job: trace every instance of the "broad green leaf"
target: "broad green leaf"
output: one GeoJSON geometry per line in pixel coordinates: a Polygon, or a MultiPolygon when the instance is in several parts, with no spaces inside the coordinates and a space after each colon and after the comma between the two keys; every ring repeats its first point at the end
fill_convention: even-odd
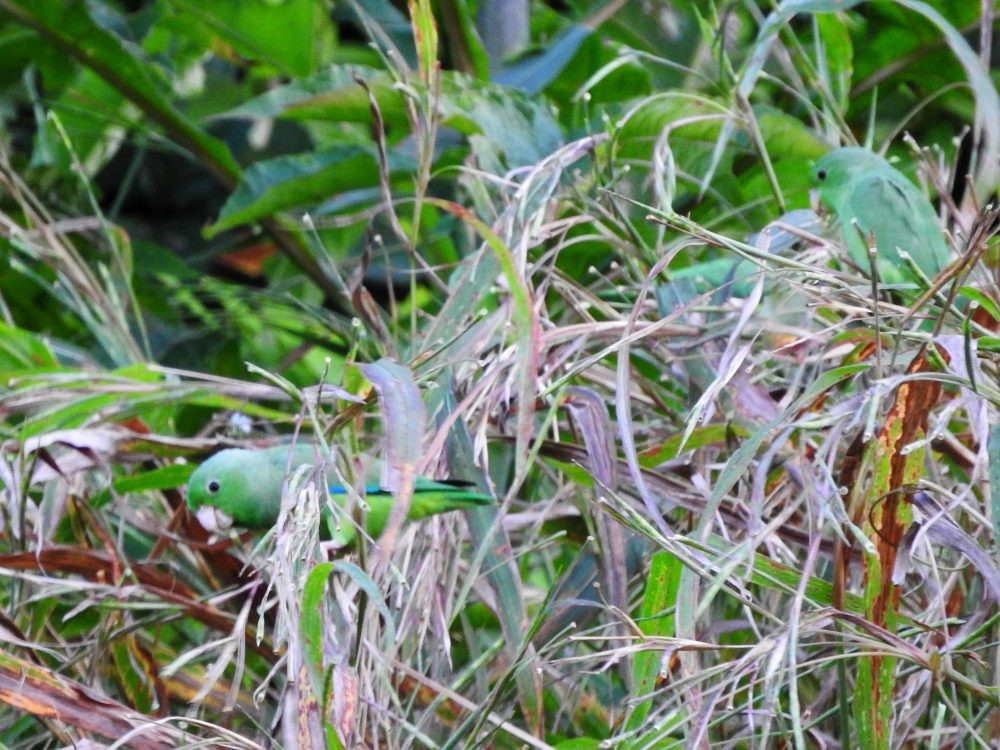
{"type": "Polygon", "coordinates": [[[798,118],[770,106],[754,107],[754,113],[765,145],[772,160],[777,161],[791,160],[802,167],[803,177],[808,170],[805,166],[809,160],[817,158],[829,150],[828,144],[798,118]]]}
{"type": "MultiPolygon", "coordinates": [[[[281,157],[256,163],[243,173],[239,186],[224,205],[218,221],[205,230],[209,238],[224,230],[269,216],[277,212],[294,208],[312,209],[318,203],[336,193],[377,184],[378,180],[377,158],[374,150],[352,145],[335,146],[314,152],[281,157]]],[[[389,155],[389,166],[392,171],[405,171],[415,168],[409,158],[398,155],[389,155]]]]}
{"type": "Polygon", "coordinates": [[[8,24],[0,28],[0,88],[5,89],[23,80],[25,70],[32,66],[48,73],[50,78],[58,78],[50,68],[54,64],[65,70],[70,67],[65,58],[59,59],[47,45],[40,45],[36,32],[19,24],[8,24]]]}
{"type": "Polygon", "coordinates": [[[58,364],[55,357],[47,344],[38,336],[28,331],[8,325],[0,320],[0,377],[5,382],[10,371],[25,369],[36,370],[42,368],[54,368],[58,364]]]}
{"type": "MultiPolygon", "coordinates": [[[[319,702],[321,722],[324,727],[328,750],[343,750],[343,745],[328,717],[327,704],[327,697],[324,690],[326,669],[323,646],[324,640],[324,596],[326,583],[330,575],[336,568],[336,564],[331,562],[317,564],[309,574],[303,589],[299,627],[303,645],[303,656],[314,700],[319,702]]],[[[317,706],[314,702],[300,701],[301,710],[308,710],[317,706]]]]}
{"type": "Polygon", "coordinates": [[[185,484],[197,466],[193,464],[173,463],[153,470],[116,478],[113,482],[113,487],[117,493],[126,493],[175,488],[185,484]]]}
{"type": "Polygon", "coordinates": [[[431,86],[437,77],[438,63],[438,35],[430,0],[409,0],[408,4],[421,79],[425,86],[431,86]]]}
{"type": "Polygon", "coordinates": [[[322,34],[326,21],[326,4],[320,0],[284,0],[280,2],[247,2],[243,0],[213,0],[207,4],[190,0],[169,0],[170,4],[187,17],[187,23],[205,25],[231,45],[242,56],[256,62],[264,62],[289,75],[304,76],[313,72],[323,45],[322,34]]]}
{"type": "MultiPolygon", "coordinates": [[[[57,116],[62,130],[69,138],[69,145],[87,175],[95,175],[115,153],[122,139],[112,137],[112,131],[133,126],[141,117],[121,93],[92,70],[83,68],[71,86],[65,90],[51,105],[52,112],[57,116]]],[[[62,168],[68,170],[72,162],[55,123],[49,121],[44,124],[47,142],[52,144],[61,161],[62,168]]]]}
{"type": "Polygon", "coordinates": [[[650,160],[655,140],[669,133],[669,143],[675,150],[678,161],[686,167],[694,164],[693,157],[707,158],[709,143],[720,132],[723,120],[729,115],[724,105],[710,98],[700,95],[677,91],[656,93],[636,103],[621,117],[614,135],[615,154],[624,159],[650,160]],[[690,148],[697,148],[696,153],[690,153],[690,148]]]}
{"type": "MultiPolygon", "coordinates": [[[[637,623],[644,636],[670,637],[674,635],[674,619],[671,611],[676,604],[677,590],[680,582],[682,563],[675,555],[666,551],[659,551],[652,556],[639,619],[637,623]]],[[[635,654],[632,691],[633,708],[625,723],[626,729],[641,729],[652,706],[651,694],[654,690],[662,656],[659,650],[643,650],[635,654]]]]}
{"type": "MultiPolygon", "coordinates": [[[[483,82],[455,72],[445,71],[442,75],[439,108],[443,122],[467,136],[480,135],[505,155],[508,168],[534,163],[555,150],[563,142],[563,135],[549,108],[542,102],[521,92],[483,82]]],[[[354,78],[360,75],[370,87],[386,124],[402,125],[406,120],[405,100],[387,75],[358,66],[344,66],[314,77],[297,81],[275,89],[229,112],[229,116],[278,116],[303,120],[329,120],[341,122],[370,122],[371,116],[367,95],[354,78]]]]}
{"type": "Polygon", "coordinates": [[[25,373],[12,394],[29,401],[36,401],[43,406],[34,410],[18,423],[13,434],[20,440],[56,430],[90,425],[99,417],[105,421],[119,421],[139,417],[153,429],[167,429],[180,403],[222,411],[238,411],[263,420],[279,423],[292,419],[287,412],[210,391],[202,386],[158,384],[110,376],[98,377],[88,373],[67,371],[53,374],[34,380],[29,379],[31,373],[25,373]],[[46,398],[56,386],[60,389],[61,399],[46,398]],[[76,390],[80,391],[79,398],[66,398],[76,390]]]}
{"type": "Polygon", "coordinates": [[[310,573],[303,588],[302,607],[300,626],[303,642],[303,654],[313,676],[317,695],[321,694],[322,681],[314,678],[323,676],[324,668],[323,641],[324,624],[322,614],[326,583],[335,566],[332,562],[317,564],[310,573]]]}
{"type": "Polygon", "coordinates": [[[368,95],[356,79],[361,78],[373,93],[384,121],[388,126],[403,124],[406,120],[405,101],[401,93],[393,87],[393,81],[387,73],[362,65],[338,65],[313,76],[295,79],[286,84],[275,87],[227,112],[225,117],[283,117],[300,120],[324,120],[367,123],[371,121],[371,112],[368,95]]]}
{"type": "Polygon", "coordinates": [[[480,82],[466,76],[453,74],[443,77],[440,103],[441,113],[445,123],[466,135],[480,135],[504,155],[507,168],[533,164],[550,154],[563,143],[563,135],[550,110],[544,102],[513,90],[480,82]]]}
{"type": "Polygon", "coordinates": [[[36,30],[47,41],[95,72],[145,113],[148,118],[162,127],[168,136],[183,147],[227,184],[235,183],[239,168],[225,144],[209,135],[178,110],[168,98],[161,76],[148,62],[136,56],[124,41],[95,23],[88,10],[94,3],[65,2],[61,0],[0,0],[0,8],[22,23],[36,30]]]}
{"type": "Polygon", "coordinates": [[[987,293],[980,289],[968,286],[964,286],[959,288],[959,294],[979,304],[990,316],[995,322],[1000,322],[1000,305],[987,293]]]}
{"type": "MultiPolygon", "coordinates": [[[[682,434],[675,434],[667,438],[657,447],[646,451],[639,456],[641,466],[648,468],[654,468],[679,457],[682,449],[688,451],[711,445],[722,445],[730,436],[747,437],[748,433],[745,427],[735,424],[709,424],[694,429],[684,442],[682,434]]],[[[731,267],[732,261],[724,261],[731,267]]]]}

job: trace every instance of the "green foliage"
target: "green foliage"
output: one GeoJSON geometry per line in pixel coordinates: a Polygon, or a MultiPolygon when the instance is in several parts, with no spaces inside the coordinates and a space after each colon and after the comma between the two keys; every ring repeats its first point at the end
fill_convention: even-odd
{"type": "MultiPolygon", "coordinates": [[[[1000,96],[978,44],[994,19],[975,2],[788,0],[774,4],[505,3],[516,34],[485,21],[503,0],[222,1],[0,0],[0,563],[4,640],[0,661],[0,745],[19,749],[116,739],[133,746],[494,747],[869,746],[989,744],[999,574],[987,550],[1000,539],[998,514],[998,211],[984,210],[1000,180],[1000,96]],[[276,529],[213,538],[186,510],[184,485],[196,464],[221,447],[263,447],[294,433],[333,448],[326,473],[349,482],[368,453],[385,461],[385,532],[332,560],[318,530],[322,501],[292,478],[276,529]],[[918,217],[935,255],[904,296],[874,285],[857,267],[861,240],[810,211],[810,173],[828,150],[860,144],[885,156],[934,203],[918,217]],[[462,478],[497,503],[403,525],[414,476],[462,478]]],[[[882,215],[872,199],[851,216],[882,215]]],[[[851,212],[825,195],[844,225],[851,212]]]]}

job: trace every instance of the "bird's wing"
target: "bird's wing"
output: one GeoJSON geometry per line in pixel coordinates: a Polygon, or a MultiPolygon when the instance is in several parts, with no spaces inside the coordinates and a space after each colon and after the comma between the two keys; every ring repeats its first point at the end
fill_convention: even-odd
{"type": "Polygon", "coordinates": [[[849,211],[865,234],[874,234],[880,259],[890,263],[906,276],[912,276],[908,265],[898,256],[897,248],[906,251],[921,270],[929,277],[935,276],[947,262],[947,249],[933,209],[925,197],[910,183],[901,183],[899,179],[875,172],[864,175],[855,182],[849,201],[849,211]]]}

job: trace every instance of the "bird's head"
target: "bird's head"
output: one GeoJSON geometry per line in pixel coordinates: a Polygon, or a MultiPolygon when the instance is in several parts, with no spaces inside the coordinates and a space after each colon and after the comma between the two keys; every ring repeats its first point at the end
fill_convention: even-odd
{"type": "Polygon", "coordinates": [[[867,149],[855,147],[845,147],[832,150],[817,160],[810,174],[810,184],[822,192],[844,188],[854,180],[874,170],[891,168],[884,158],[867,149]]]}
{"type": "Polygon", "coordinates": [[[219,452],[200,465],[191,476],[188,483],[188,506],[207,530],[217,532],[225,530],[234,520],[247,526],[246,506],[254,495],[254,480],[252,474],[246,470],[247,462],[252,456],[252,452],[240,449],[230,449],[219,452]]]}

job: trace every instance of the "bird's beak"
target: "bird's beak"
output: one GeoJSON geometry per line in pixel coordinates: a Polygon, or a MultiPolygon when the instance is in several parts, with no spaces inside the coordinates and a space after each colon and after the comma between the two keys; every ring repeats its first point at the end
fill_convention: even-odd
{"type": "Polygon", "coordinates": [[[812,189],[809,191],[810,207],[818,216],[824,216],[826,212],[820,201],[820,195],[818,189],[812,189]]]}
{"type": "Polygon", "coordinates": [[[205,530],[216,534],[220,534],[228,530],[232,525],[233,521],[231,517],[217,509],[211,506],[205,505],[198,509],[195,514],[199,522],[205,530]]]}

